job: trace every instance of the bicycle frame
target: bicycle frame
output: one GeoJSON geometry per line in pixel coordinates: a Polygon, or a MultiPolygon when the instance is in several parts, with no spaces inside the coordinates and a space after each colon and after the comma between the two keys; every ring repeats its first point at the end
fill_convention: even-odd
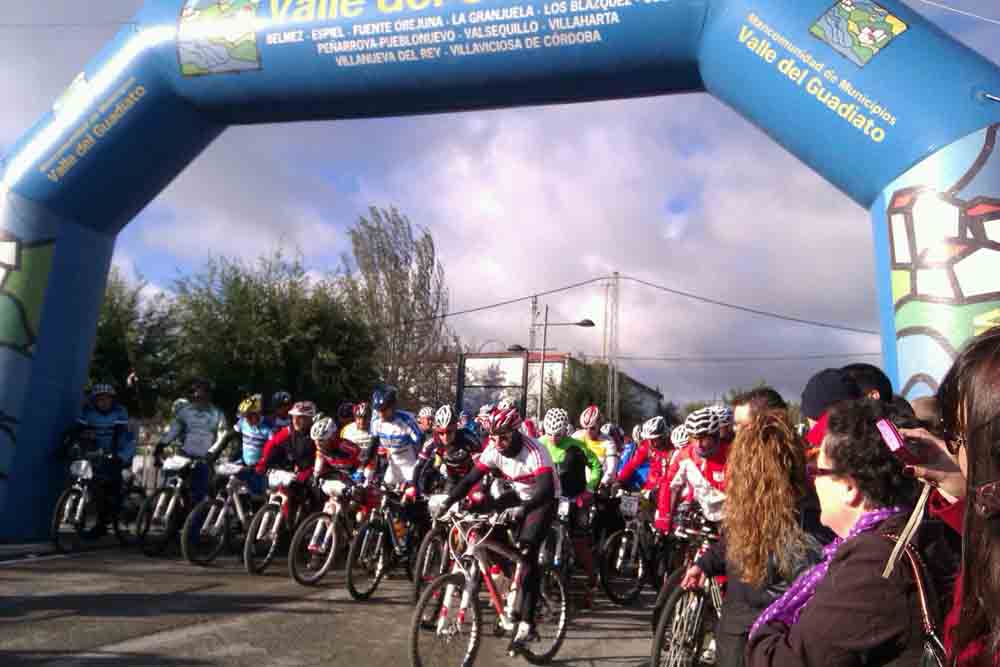
{"type": "Polygon", "coordinates": [[[216,536],[224,529],[226,517],[234,510],[244,529],[248,526],[250,518],[248,513],[244,507],[242,496],[249,494],[249,488],[246,483],[235,475],[231,475],[226,486],[217,494],[217,499],[224,501],[221,510],[213,504],[201,528],[201,533],[216,536]]]}

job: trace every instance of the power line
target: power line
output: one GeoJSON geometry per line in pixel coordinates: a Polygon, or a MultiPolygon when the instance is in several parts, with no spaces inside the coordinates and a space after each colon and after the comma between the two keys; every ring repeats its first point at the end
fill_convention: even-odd
{"type": "Polygon", "coordinates": [[[882,353],[848,353],[806,355],[798,356],[743,356],[721,357],[643,356],[637,356],[619,355],[618,360],[650,362],[683,363],[730,363],[780,361],[807,361],[864,357],[880,357],[882,353]]]}
{"type": "Polygon", "coordinates": [[[771,318],[819,327],[856,333],[879,336],[879,331],[863,329],[791,316],[726,302],[667,287],[626,275],[621,275],[622,279],[628,280],[672,294],[714,305],[771,318]]]}
{"type": "Polygon", "coordinates": [[[947,11],[993,24],[1000,25],[1000,19],[995,19],[987,17],[931,0],[916,0],[919,2],[947,11]]]}

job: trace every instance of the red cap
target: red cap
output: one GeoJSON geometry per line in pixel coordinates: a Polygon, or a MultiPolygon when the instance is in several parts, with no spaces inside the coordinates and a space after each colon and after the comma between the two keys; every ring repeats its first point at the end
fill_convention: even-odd
{"type": "Polygon", "coordinates": [[[816,423],[805,435],[805,439],[810,446],[807,450],[807,455],[811,457],[816,455],[821,445],[826,433],[828,420],[828,412],[824,412],[816,423]]]}

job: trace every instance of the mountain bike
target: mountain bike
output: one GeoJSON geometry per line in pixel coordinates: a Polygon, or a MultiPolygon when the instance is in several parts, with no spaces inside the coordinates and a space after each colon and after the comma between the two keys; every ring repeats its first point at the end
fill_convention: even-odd
{"type": "Polygon", "coordinates": [[[249,526],[244,543],[243,557],[245,570],[252,575],[260,575],[267,569],[277,554],[279,544],[297,528],[299,518],[309,514],[310,497],[309,493],[300,493],[304,490],[302,482],[297,481],[296,473],[291,471],[275,469],[267,471],[267,479],[269,494],[267,502],[254,515],[249,526]],[[302,496],[299,503],[293,502],[296,495],[302,496]]]}
{"type": "Polygon", "coordinates": [[[321,488],[328,498],[322,510],[306,517],[295,531],[290,544],[288,559],[289,574],[299,585],[310,586],[318,584],[333,566],[338,556],[344,555],[359,525],[365,521],[377,502],[377,497],[373,499],[364,486],[347,483],[341,480],[327,480],[321,483],[321,488]]]}
{"type": "Polygon", "coordinates": [[[721,616],[723,596],[722,586],[716,578],[706,577],[702,587],[688,591],[679,586],[684,573],[719,537],[718,527],[704,518],[700,511],[693,509],[679,514],[673,533],[676,538],[684,543],[684,565],[661,587],[662,606],[657,606],[653,617],[657,619],[652,643],[650,667],[691,667],[715,665],[717,657],[715,635],[716,624],[721,616]]]}
{"type": "Polygon", "coordinates": [[[112,455],[99,451],[86,452],[81,445],[74,445],[70,450],[72,461],[69,467],[70,481],[68,487],[61,495],[56,504],[51,523],[51,538],[56,549],[63,553],[78,550],[83,543],[98,540],[106,531],[105,517],[110,517],[114,532],[121,546],[130,546],[137,536],[135,523],[140,508],[145,501],[145,493],[135,485],[131,471],[123,471],[121,497],[115,507],[105,507],[112,500],[107,497],[106,483],[102,473],[110,466],[121,465],[112,455]]]}
{"type": "MultiPolygon", "coordinates": [[[[521,584],[525,563],[520,554],[510,546],[513,542],[511,510],[488,516],[473,514],[454,509],[445,515],[451,526],[461,534],[462,551],[452,548],[452,571],[437,578],[426,587],[415,608],[410,630],[410,660],[413,667],[441,665],[470,667],[474,664],[482,638],[485,611],[492,609],[496,616],[492,625],[494,636],[502,637],[516,627],[516,611],[520,608],[521,584]],[[485,589],[486,599],[480,597],[485,589]]],[[[551,568],[543,568],[535,616],[538,641],[525,643],[517,652],[532,664],[546,664],[557,654],[565,638],[568,621],[568,607],[565,587],[559,572],[551,568]]],[[[513,642],[508,647],[508,653],[513,655],[513,642]]]]}
{"type": "Polygon", "coordinates": [[[645,585],[653,585],[667,577],[679,566],[672,538],[654,529],[652,522],[652,502],[638,494],[621,492],[619,496],[621,512],[626,521],[626,527],[609,536],[599,554],[600,584],[610,600],[618,605],[627,606],[636,603],[645,585]]]}
{"type": "Polygon", "coordinates": [[[226,462],[217,464],[215,471],[219,490],[214,498],[206,498],[191,510],[181,530],[181,549],[183,557],[193,564],[207,565],[213,562],[224,549],[228,550],[242,545],[253,515],[253,504],[252,495],[246,482],[240,477],[248,468],[239,463],[226,462]]]}
{"type": "MultiPolygon", "coordinates": [[[[359,526],[350,546],[346,568],[346,584],[349,593],[354,600],[363,601],[369,599],[376,590],[385,576],[399,565],[403,565],[408,578],[412,579],[417,551],[423,535],[419,527],[406,518],[407,508],[403,503],[401,494],[384,487],[381,496],[379,506],[373,511],[368,519],[359,526]]],[[[426,500],[416,500],[409,509],[410,513],[420,511],[415,505],[426,500]]]]}
{"type": "Polygon", "coordinates": [[[199,459],[181,454],[176,454],[164,460],[162,468],[165,478],[164,484],[147,499],[140,510],[137,525],[140,545],[144,553],[149,556],[162,555],[179,532],[191,507],[190,477],[199,459]]]}

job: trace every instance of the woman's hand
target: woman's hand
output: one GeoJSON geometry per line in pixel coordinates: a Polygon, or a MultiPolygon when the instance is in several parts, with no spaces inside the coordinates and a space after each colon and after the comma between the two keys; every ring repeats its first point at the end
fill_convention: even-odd
{"type": "Polygon", "coordinates": [[[697,565],[692,565],[686,572],[680,584],[681,588],[685,590],[690,590],[700,588],[703,586],[705,577],[703,570],[697,565]]]}
{"type": "Polygon", "coordinates": [[[964,497],[966,490],[966,482],[956,457],[949,453],[946,443],[941,439],[923,428],[917,429],[900,429],[900,433],[919,449],[915,452],[924,463],[907,467],[908,472],[912,470],[913,476],[929,483],[951,499],[964,497]]]}

